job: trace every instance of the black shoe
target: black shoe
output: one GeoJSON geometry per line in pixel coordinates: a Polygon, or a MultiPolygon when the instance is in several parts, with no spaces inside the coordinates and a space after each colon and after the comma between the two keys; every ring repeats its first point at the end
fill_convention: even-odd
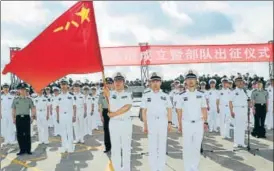
{"type": "Polygon", "coordinates": [[[24,152],[19,151],[21,152],[17,153],[17,156],[20,156],[26,153],[24,152]]]}
{"type": "Polygon", "coordinates": [[[32,152],[27,152],[28,155],[32,155],[32,152]]]}
{"type": "Polygon", "coordinates": [[[106,153],[110,152],[110,150],[105,150],[104,153],[106,153]]]}

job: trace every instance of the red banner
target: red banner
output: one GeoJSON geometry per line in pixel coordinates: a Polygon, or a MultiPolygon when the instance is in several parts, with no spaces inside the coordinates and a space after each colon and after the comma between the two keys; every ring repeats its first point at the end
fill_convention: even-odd
{"type": "MultiPolygon", "coordinates": [[[[266,62],[273,61],[273,44],[267,43],[262,44],[250,44],[228,45],[176,45],[172,46],[166,45],[161,45],[157,46],[151,45],[143,47],[137,46],[110,47],[102,47],[101,50],[104,66],[140,66],[143,58],[144,58],[145,63],[152,65],[177,64],[204,63],[210,63],[233,62],[266,62]]],[[[17,52],[16,50],[12,51],[11,49],[11,56],[17,52]]]]}
{"type": "Polygon", "coordinates": [[[103,62],[105,66],[132,66],[141,65],[142,57],[142,53],[147,53],[144,59],[149,61],[150,65],[175,64],[205,63],[237,62],[266,62],[273,61],[273,44],[266,43],[264,44],[250,44],[228,45],[187,45],[179,46],[181,45],[173,46],[164,45],[162,46],[155,46],[153,45],[149,46],[148,51],[142,52],[138,46],[134,47],[127,47],[101,48],[102,52],[103,62]]]}

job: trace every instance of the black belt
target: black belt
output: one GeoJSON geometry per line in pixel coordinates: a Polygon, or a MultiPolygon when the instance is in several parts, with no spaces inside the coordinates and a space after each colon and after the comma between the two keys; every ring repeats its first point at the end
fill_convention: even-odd
{"type": "Polygon", "coordinates": [[[259,105],[263,106],[267,104],[265,103],[257,103],[254,105],[259,105]]]}
{"type": "Polygon", "coordinates": [[[24,114],[20,114],[15,117],[25,117],[29,116],[29,114],[25,115],[24,114]]]}

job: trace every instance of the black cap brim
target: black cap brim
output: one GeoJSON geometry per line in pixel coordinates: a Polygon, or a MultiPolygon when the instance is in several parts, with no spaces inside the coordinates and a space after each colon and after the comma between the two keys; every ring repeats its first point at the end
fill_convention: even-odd
{"type": "Polygon", "coordinates": [[[123,80],[125,80],[125,78],[121,76],[118,76],[114,78],[114,81],[123,80]]]}

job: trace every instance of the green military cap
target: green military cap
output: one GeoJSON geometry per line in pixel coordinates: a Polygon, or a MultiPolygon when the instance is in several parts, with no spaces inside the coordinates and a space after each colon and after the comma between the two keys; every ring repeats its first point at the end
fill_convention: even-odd
{"type": "Polygon", "coordinates": [[[28,87],[29,86],[25,83],[20,83],[17,85],[17,89],[27,89],[28,87]]]}

